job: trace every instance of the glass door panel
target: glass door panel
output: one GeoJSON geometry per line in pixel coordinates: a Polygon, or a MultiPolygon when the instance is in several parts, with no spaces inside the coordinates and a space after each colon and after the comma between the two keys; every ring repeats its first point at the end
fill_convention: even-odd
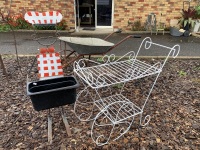
{"type": "Polygon", "coordinates": [[[97,7],[96,16],[97,16],[96,19],[96,26],[111,26],[112,24],[112,0],[96,0],[97,2],[96,9],[97,7]]]}

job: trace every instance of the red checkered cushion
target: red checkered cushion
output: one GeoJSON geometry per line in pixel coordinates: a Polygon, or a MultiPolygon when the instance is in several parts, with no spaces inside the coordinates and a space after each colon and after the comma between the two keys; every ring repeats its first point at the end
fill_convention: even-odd
{"type": "Polygon", "coordinates": [[[54,53],[42,53],[38,55],[37,56],[38,69],[39,73],[38,75],[40,79],[40,80],[49,78],[62,77],[63,75],[63,71],[61,63],[61,61],[59,53],[52,52],[54,53]]]}
{"type": "Polygon", "coordinates": [[[26,21],[32,24],[55,24],[61,22],[62,18],[62,14],[57,11],[42,12],[42,13],[37,12],[33,11],[30,11],[26,13],[24,17],[26,21]]]}

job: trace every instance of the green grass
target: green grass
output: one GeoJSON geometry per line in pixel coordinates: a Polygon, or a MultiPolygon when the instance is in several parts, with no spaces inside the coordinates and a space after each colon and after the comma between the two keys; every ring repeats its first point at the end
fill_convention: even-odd
{"type": "Polygon", "coordinates": [[[11,30],[10,26],[8,25],[0,25],[0,32],[7,32],[11,30]]]}
{"type": "Polygon", "coordinates": [[[184,71],[183,70],[179,71],[179,76],[186,76],[188,74],[184,71]]]}

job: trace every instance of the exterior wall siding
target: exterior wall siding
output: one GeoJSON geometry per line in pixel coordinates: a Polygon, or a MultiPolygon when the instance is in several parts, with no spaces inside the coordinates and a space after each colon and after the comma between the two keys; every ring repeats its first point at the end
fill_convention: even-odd
{"type": "MultiPolygon", "coordinates": [[[[131,27],[126,25],[128,25],[128,19],[131,23],[140,19],[140,20],[143,26],[145,22],[149,13],[155,13],[156,15],[157,21],[161,21],[166,23],[167,26],[169,26],[170,19],[177,19],[181,17],[181,16],[180,12],[183,7],[183,1],[177,0],[114,0],[114,18],[113,27],[116,28],[122,28],[128,30],[132,29],[131,28],[131,27]],[[161,15],[162,12],[162,17],[161,15]]],[[[35,11],[42,12],[46,11],[55,10],[61,12],[63,16],[65,21],[67,22],[68,30],[70,29],[74,29],[75,27],[75,19],[74,4],[74,0],[19,0],[12,0],[11,11],[12,9],[13,14],[17,15],[19,14],[23,14],[28,11],[35,11]]],[[[10,8],[10,1],[8,0],[1,0],[0,2],[0,6],[3,6],[3,8],[10,8]]],[[[195,0],[190,3],[191,6],[195,6],[195,0]]]]}
{"type": "MultiPolygon", "coordinates": [[[[155,13],[157,21],[160,21],[165,22],[166,26],[169,26],[170,19],[178,19],[181,17],[181,13],[183,6],[183,1],[177,0],[115,0],[114,5],[114,22],[113,24],[114,28],[121,28],[129,30],[132,28],[130,26],[126,26],[128,25],[128,21],[132,22],[140,20],[143,26],[145,24],[148,14],[153,13],[155,13]],[[162,12],[162,17],[161,15],[162,12]]],[[[191,2],[189,6],[196,6],[195,2],[191,2]]],[[[189,5],[185,3],[186,8],[189,5]]]]}

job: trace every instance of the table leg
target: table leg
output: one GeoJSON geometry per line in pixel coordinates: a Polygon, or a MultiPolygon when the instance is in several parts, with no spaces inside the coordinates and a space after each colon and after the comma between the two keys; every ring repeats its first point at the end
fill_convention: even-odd
{"type": "Polygon", "coordinates": [[[8,75],[5,68],[1,54],[0,55],[0,61],[1,69],[3,69],[3,75],[5,75],[8,82],[8,75]]]}
{"type": "Polygon", "coordinates": [[[49,109],[48,120],[48,141],[51,145],[52,143],[52,118],[50,114],[50,110],[49,109]]]}
{"type": "Polygon", "coordinates": [[[62,108],[62,113],[61,111],[62,115],[62,118],[65,125],[65,126],[68,136],[71,136],[71,132],[70,127],[65,114],[63,111],[63,106],[62,108]]]}

